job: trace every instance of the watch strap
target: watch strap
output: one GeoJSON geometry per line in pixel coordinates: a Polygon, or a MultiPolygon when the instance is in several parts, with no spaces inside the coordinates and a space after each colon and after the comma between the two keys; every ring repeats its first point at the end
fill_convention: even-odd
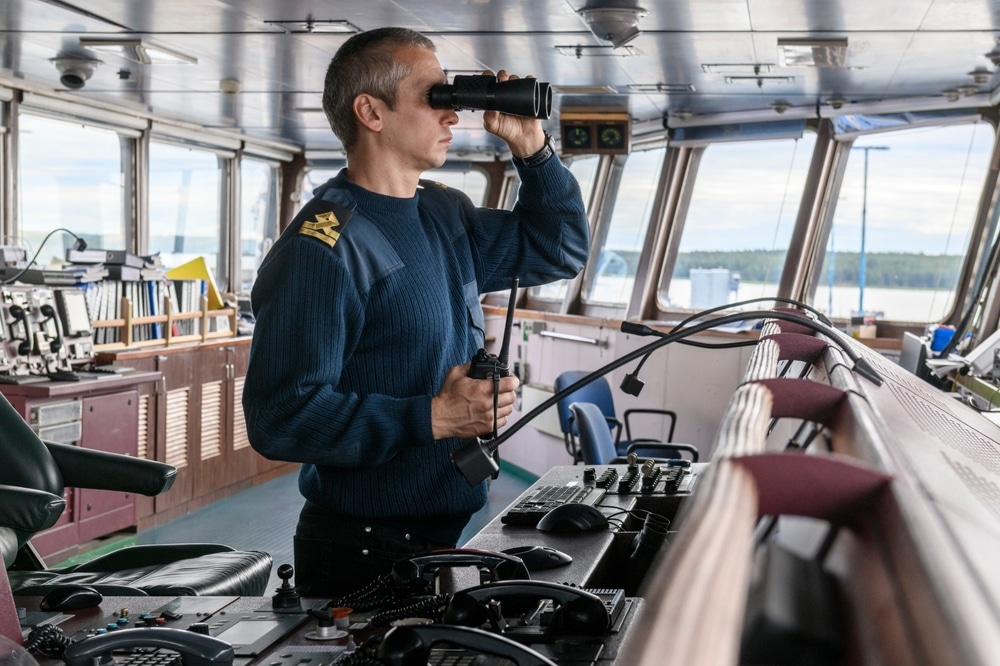
{"type": "Polygon", "coordinates": [[[515,164],[530,168],[536,167],[544,163],[555,154],[554,138],[546,131],[544,145],[540,150],[533,154],[522,158],[514,157],[512,159],[515,164]]]}

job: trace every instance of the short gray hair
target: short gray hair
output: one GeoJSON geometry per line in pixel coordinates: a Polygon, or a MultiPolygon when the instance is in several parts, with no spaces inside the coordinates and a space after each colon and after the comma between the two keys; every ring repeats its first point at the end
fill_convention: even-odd
{"type": "Polygon", "coordinates": [[[395,58],[394,51],[401,47],[414,47],[435,50],[434,42],[420,33],[406,28],[384,27],[356,34],[346,41],[338,50],[331,61],[326,74],[323,96],[323,108],[333,132],[341,141],[345,149],[350,149],[357,141],[358,129],[353,110],[353,100],[360,94],[369,94],[384,101],[391,110],[395,107],[397,84],[410,73],[410,68],[395,58]]]}

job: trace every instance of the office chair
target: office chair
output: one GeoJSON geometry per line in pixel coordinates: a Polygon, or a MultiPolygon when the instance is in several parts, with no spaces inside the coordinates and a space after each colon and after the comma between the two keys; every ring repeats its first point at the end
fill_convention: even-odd
{"type": "Polygon", "coordinates": [[[678,459],[682,450],[693,455],[693,461],[697,461],[697,448],[687,444],[659,443],[644,441],[633,444],[627,449],[625,456],[619,456],[610,430],[606,425],[606,416],[597,404],[584,402],[574,402],[569,406],[578,429],[579,448],[583,463],[590,465],[627,463],[627,455],[634,452],[642,458],[663,462],[669,459],[678,459]],[[639,450],[657,452],[659,457],[650,457],[639,450]]]}
{"type": "Polygon", "coordinates": [[[174,481],[176,469],[164,463],[41,440],[3,396],[0,395],[0,512],[0,529],[4,535],[0,543],[13,594],[21,596],[43,595],[54,586],[66,583],[89,584],[108,596],[175,596],[180,595],[261,596],[266,590],[272,563],[270,555],[259,551],[239,551],[221,544],[171,544],[127,547],[80,564],[54,569],[46,568],[30,546],[31,536],[55,523],[65,507],[64,488],[71,487],[138,493],[150,496],[167,491],[174,481]]]}
{"type": "MultiPolygon", "coordinates": [[[[610,431],[614,431],[614,445],[617,456],[625,456],[634,444],[650,444],[651,446],[634,449],[641,456],[662,456],[662,451],[657,448],[658,445],[672,442],[676,420],[676,413],[671,410],[661,409],[639,408],[629,409],[624,412],[624,440],[622,420],[617,419],[611,389],[605,377],[599,377],[557,402],[558,415],[566,449],[575,462],[579,462],[581,458],[580,448],[577,441],[578,431],[570,405],[574,402],[588,402],[597,405],[602,413],[610,431]],[[666,441],[650,438],[633,438],[630,422],[630,417],[637,414],[655,414],[669,418],[669,428],[666,441]]],[[[562,373],[556,378],[555,391],[559,392],[591,373],[584,371],[571,370],[562,373]]],[[[696,447],[686,444],[675,444],[675,449],[689,452],[695,462],[699,459],[696,447]]]]}

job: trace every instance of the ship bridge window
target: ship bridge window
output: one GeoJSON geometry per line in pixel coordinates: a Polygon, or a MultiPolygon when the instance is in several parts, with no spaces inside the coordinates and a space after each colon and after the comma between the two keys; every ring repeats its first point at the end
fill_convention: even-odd
{"type": "Polygon", "coordinates": [[[269,162],[245,158],[241,162],[240,212],[241,278],[240,290],[244,293],[249,293],[255,279],[257,270],[264,256],[277,236],[278,179],[276,166],[269,162]]]}
{"type": "Polygon", "coordinates": [[[592,257],[585,269],[583,300],[592,304],[623,305],[628,303],[636,277],[639,257],[644,244],[658,185],[666,148],[662,147],[629,153],[621,171],[614,197],[611,215],[607,227],[599,226],[592,243],[599,251],[595,261],[592,257]]]}
{"type": "MultiPolygon", "coordinates": [[[[585,206],[589,214],[600,155],[587,155],[572,160],[567,166],[576,179],[580,187],[585,206]]],[[[557,280],[531,289],[531,296],[540,300],[561,302],[566,296],[571,280],[557,280]]]]}
{"type": "Polygon", "coordinates": [[[815,133],[805,131],[801,137],[711,144],[706,147],[698,168],[672,274],[660,284],[659,308],[704,309],[742,300],[776,295],[815,143],[815,133]]]}
{"type": "Polygon", "coordinates": [[[159,253],[166,268],[175,267],[202,256],[208,268],[219,282],[220,289],[226,289],[220,264],[222,219],[221,212],[222,188],[220,155],[210,150],[152,141],[149,150],[149,229],[148,252],[159,253]]]}
{"type": "MultiPolygon", "coordinates": [[[[437,181],[445,185],[459,190],[467,194],[476,206],[484,206],[488,183],[485,173],[468,165],[464,168],[444,168],[427,171],[421,177],[428,180],[437,181]]],[[[315,189],[339,173],[340,168],[323,168],[311,168],[306,172],[301,192],[302,201],[303,205],[311,199],[315,189]]]]}
{"type": "MultiPolygon", "coordinates": [[[[112,130],[23,113],[19,117],[18,148],[19,195],[18,199],[19,241],[31,256],[48,233],[62,226],[84,238],[91,248],[126,248],[124,205],[125,200],[122,157],[124,137],[112,130]]],[[[55,257],[65,261],[65,251],[75,240],[67,234],[56,234],[49,239],[38,261],[43,264],[55,257]]]]}
{"type": "Polygon", "coordinates": [[[994,130],[988,122],[909,129],[863,136],[855,140],[851,147],[812,305],[839,319],[854,316],[863,311],[867,316],[885,320],[928,323],[942,320],[953,307],[958,277],[967,251],[994,140],[994,130]]]}

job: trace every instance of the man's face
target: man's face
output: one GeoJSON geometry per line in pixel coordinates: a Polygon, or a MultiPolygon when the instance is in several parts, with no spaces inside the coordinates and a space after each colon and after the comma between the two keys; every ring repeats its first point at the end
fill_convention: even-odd
{"type": "Polygon", "coordinates": [[[420,172],[439,167],[444,164],[452,138],[451,127],[458,122],[458,116],[453,109],[432,109],[429,102],[429,91],[434,84],[447,83],[447,79],[434,53],[427,49],[412,47],[403,47],[396,50],[395,57],[410,66],[410,73],[400,81],[397,87],[396,105],[392,111],[386,110],[383,133],[384,145],[394,152],[405,167],[414,169],[420,172]]]}

